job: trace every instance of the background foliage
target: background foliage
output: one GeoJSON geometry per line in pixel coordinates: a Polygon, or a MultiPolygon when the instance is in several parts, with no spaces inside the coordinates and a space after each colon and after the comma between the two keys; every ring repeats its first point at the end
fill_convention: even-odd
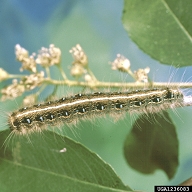
{"type": "MultiPolygon", "coordinates": [[[[34,1],[27,2],[23,0],[19,1],[10,0],[6,1],[0,1],[0,20],[1,24],[0,31],[0,67],[11,73],[19,73],[20,64],[15,61],[14,46],[18,43],[27,49],[30,53],[35,52],[43,46],[48,47],[49,44],[53,43],[62,50],[62,65],[69,76],[69,69],[72,59],[68,51],[73,46],[79,43],[87,53],[90,67],[93,71],[98,79],[105,81],[128,81],[132,79],[115,71],[111,71],[107,61],[113,61],[118,52],[130,59],[133,70],[149,66],[151,70],[150,74],[150,78],[155,81],[163,81],[168,82],[171,74],[175,73],[170,81],[187,81],[191,75],[191,67],[181,68],[175,72],[174,67],[166,66],[161,64],[142,52],[132,40],[128,36],[122,24],[121,19],[123,7],[123,1],[110,0],[110,1],[95,0],[89,1],[72,1],[68,0],[34,1]]],[[[191,176],[192,159],[191,154],[191,137],[192,133],[191,124],[191,107],[182,109],[178,109],[179,117],[172,111],[169,112],[176,127],[179,143],[179,165],[175,177],[171,180],[168,179],[164,172],[159,170],[149,175],[139,173],[128,166],[123,155],[123,145],[128,133],[130,132],[134,119],[128,116],[124,120],[114,123],[111,118],[102,118],[92,122],[80,123],[77,128],[73,128],[74,135],[70,129],[65,128],[65,134],[84,145],[88,148],[96,153],[104,160],[112,166],[123,182],[135,190],[139,190],[152,191],[154,185],[169,185],[178,184],[191,176]]],[[[1,103],[1,110],[11,111],[18,108],[22,101],[22,97],[15,101],[1,103]]],[[[61,87],[60,96],[70,92],[77,92],[78,90],[72,90],[66,87],[61,87]]],[[[42,96],[42,100],[51,92],[52,88],[47,88],[42,96]]],[[[53,69],[52,74],[54,78],[61,78],[59,73],[53,69]]],[[[5,117],[2,112],[1,124],[6,121],[5,117]]],[[[3,82],[0,86],[2,87],[8,83],[3,82]]],[[[1,129],[7,129],[7,126],[2,126],[1,129]]],[[[170,64],[175,63],[174,58],[170,64]]],[[[164,19],[160,17],[158,20],[164,19]]],[[[148,8],[149,13],[151,8],[148,8]]]]}

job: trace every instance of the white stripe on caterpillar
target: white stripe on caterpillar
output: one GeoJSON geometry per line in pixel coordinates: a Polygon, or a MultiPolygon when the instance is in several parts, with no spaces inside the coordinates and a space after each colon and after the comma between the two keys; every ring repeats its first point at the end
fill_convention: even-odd
{"type": "Polygon", "coordinates": [[[129,113],[135,112],[140,113],[151,113],[158,112],[164,110],[168,108],[174,108],[182,105],[183,101],[183,94],[179,89],[175,88],[157,88],[159,89],[152,88],[154,89],[138,90],[127,92],[107,92],[109,93],[98,92],[90,94],[78,94],[71,97],[62,98],[58,100],[23,108],[16,111],[9,115],[8,121],[10,130],[17,134],[24,135],[33,132],[40,132],[44,129],[49,125],[55,125],[62,122],[68,124],[76,122],[80,119],[85,119],[88,117],[94,117],[103,115],[108,114],[114,114],[120,113],[123,111],[129,113]]]}

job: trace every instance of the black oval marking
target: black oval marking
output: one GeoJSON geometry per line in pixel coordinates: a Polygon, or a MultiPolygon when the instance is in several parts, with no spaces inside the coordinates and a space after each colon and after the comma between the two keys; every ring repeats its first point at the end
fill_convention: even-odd
{"type": "Polygon", "coordinates": [[[50,113],[47,115],[46,114],[46,118],[50,120],[53,120],[54,119],[54,115],[50,113]]]}
{"type": "Polygon", "coordinates": [[[31,118],[23,118],[22,120],[22,124],[23,123],[31,124],[33,122],[29,119],[31,118]]]}
{"type": "Polygon", "coordinates": [[[68,111],[61,111],[57,113],[57,116],[60,117],[65,116],[65,117],[70,115],[68,111]]]}
{"type": "Polygon", "coordinates": [[[141,106],[142,104],[142,102],[140,101],[135,101],[134,105],[135,104],[137,106],[141,106]]]}
{"type": "Polygon", "coordinates": [[[118,102],[115,106],[116,108],[121,109],[123,108],[123,104],[119,103],[118,102]]]}
{"type": "Polygon", "coordinates": [[[60,110],[62,111],[57,112],[57,117],[66,117],[70,115],[71,114],[67,111],[66,111],[60,110]]]}
{"type": "Polygon", "coordinates": [[[36,104],[38,105],[34,105],[34,107],[38,107],[37,108],[41,106],[41,104],[36,104]]]}
{"type": "Polygon", "coordinates": [[[26,107],[19,109],[20,112],[22,112],[26,110],[28,108],[26,107]]]}
{"type": "Polygon", "coordinates": [[[97,104],[96,109],[99,110],[104,110],[105,108],[103,104],[102,106],[99,102],[99,104],[97,104]]]}
{"type": "Polygon", "coordinates": [[[79,94],[77,94],[73,97],[76,98],[81,98],[83,96],[80,92],[79,94]]]}
{"type": "Polygon", "coordinates": [[[154,97],[153,99],[152,97],[152,102],[158,103],[162,101],[163,100],[159,97],[154,97]]]}
{"type": "Polygon", "coordinates": [[[37,121],[44,122],[44,117],[42,116],[38,116],[34,119],[37,121]]]}
{"type": "Polygon", "coordinates": [[[98,96],[96,95],[101,95],[103,93],[101,92],[96,92],[92,94],[94,95],[98,96]]]}
{"type": "Polygon", "coordinates": [[[174,97],[174,93],[172,93],[169,89],[165,97],[167,99],[173,99],[174,97]]]}
{"type": "Polygon", "coordinates": [[[63,112],[64,116],[69,116],[69,113],[66,111],[63,112]]]}
{"type": "Polygon", "coordinates": [[[67,100],[66,99],[64,96],[63,98],[62,98],[58,100],[57,99],[57,103],[62,103],[67,100]]]}
{"type": "Polygon", "coordinates": [[[86,111],[86,109],[82,107],[83,108],[80,108],[77,110],[81,113],[85,113],[86,111]]]}

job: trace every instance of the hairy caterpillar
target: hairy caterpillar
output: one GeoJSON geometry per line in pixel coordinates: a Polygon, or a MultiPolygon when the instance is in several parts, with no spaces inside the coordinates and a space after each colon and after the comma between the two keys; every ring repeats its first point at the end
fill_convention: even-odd
{"type": "Polygon", "coordinates": [[[17,134],[24,135],[33,132],[39,132],[46,128],[47,125],[54,125],[61,122],[64,123],[74,123],[81,119],[85,119],[88,117],[98,116],[108,114],[117,114],[122,112],[122,111],[130,113],[137,111],[137,113],[151,113],[158,112],[165,109],[170,108],[174,108],[178,106],[182,105],[183,99],[184,98],[182,93],[179,89],[175,88],[152,88],[154,89],[138,90],[127,92],[107,92],[109,93],[98,92],[90,94],[78,94],[70,97],[62,98],[58,100],[23,108],[16,111],[9,115],[8,121],[10,130],[17,134]]]}

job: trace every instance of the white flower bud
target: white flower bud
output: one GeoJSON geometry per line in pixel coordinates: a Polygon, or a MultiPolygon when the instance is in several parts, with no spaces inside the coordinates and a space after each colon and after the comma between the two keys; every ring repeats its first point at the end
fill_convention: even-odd
{"type": "Polygon", "coordinates": [[[129,70],[130,66],[130,61],[126,58],[123,56],[119,54],[117,54],[117,58],[111,63],[112,67],[112,70],[118,70],[122,72],[127,72],[129,70]]]}
{"type": "Polygon", "coordinates": [[[29,57],[28,52],[27,50],[23,48],[18,44],[16,44],[15,49],[16,58],[17,60],[22,62],[24,58],[28,58],[29,57]]]}
{"type": "Polygon", "coordinates": [[[84,67],[86,67],[88,63],[88,60],[86,55],[82,48],[79,44],[78,44],[69,51],[72,55],[74,59],[73,65],[74,64],[78,64],[84,67]]]}
{"type": "Polygon", "coordinates": [[[134,72],[136,80],[138,81],[136,82],[142,82],[147,83],[148,81],[148,73],[150,72],[150,68],[148,67],[144,68],[146,69],[138,69],[138,70],[134,72]]]}
{"type": "Polygon", "coordinates": [[[71,75],[75,77],[80,77],[85,73],[85,69],[80,65],[78,64],[74,64],[71,69],[71,75]]]}
{"type": "Polygon", "coordinates": [[[4,69],[0,68],[0,82],[7,79],[9,76],[9,75],[4,69]]]}

